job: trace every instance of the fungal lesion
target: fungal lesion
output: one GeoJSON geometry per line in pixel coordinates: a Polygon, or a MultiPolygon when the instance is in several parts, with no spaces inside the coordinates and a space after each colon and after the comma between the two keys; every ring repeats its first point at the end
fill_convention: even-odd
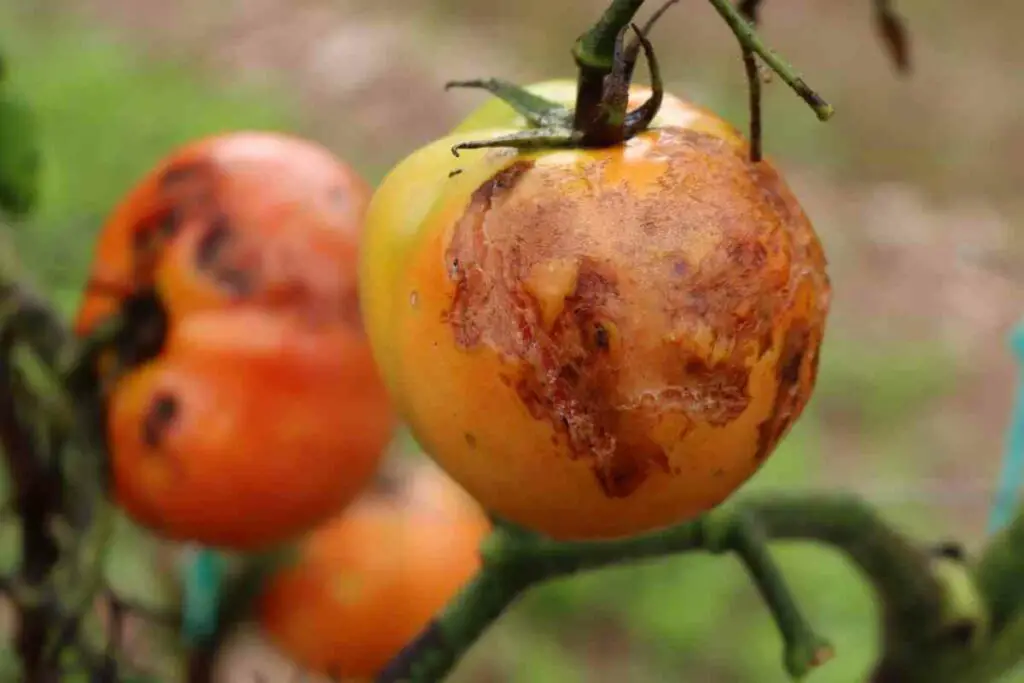
{"type": "Polygon", "coordinates": [[[159,450],[164,441],[169,430],[172,429],[179,415],[179,399],[175,394],[163,390],[152,397],[146,414],[140,425],[142,443],[152,450],[159,450]]]}
{"type": "Polygon", "coordinates": [[[219,213],[211,218],[196,246],[194,259],[197,270],[211,278],[223,291],[235,297],[239,298],[251,295],[255,289],[252,273],[233,262],[235,256],[238,252],[237,234],[226,214],[219,213]]]}
{"type": "Polygon", "coordinates": [[[796,320],[791,323],[784,338],[781,352],[776,364],[776,392],[773,399],[771,412],[758,427],[758,447],[754,458],[759,461],[764,461],[785,435],[802,412],[815,381],[819,356],[820,335],[814,334],[805,321],[796,320]]]}

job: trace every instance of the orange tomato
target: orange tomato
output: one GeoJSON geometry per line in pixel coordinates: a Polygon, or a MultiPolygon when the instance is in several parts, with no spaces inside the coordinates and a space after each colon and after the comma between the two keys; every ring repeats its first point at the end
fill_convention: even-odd
{"type": "Polygon", "coordinates": [[[76,333],[90,331],[99,320],[119,310],[125,297],[155,288],[167,311],[180,315],[196,308],[224,306],[243,299],[269,305],[290,305],[303,296],[307,305],[344,307],[346,316],[357,311],[355,263],[371,188],[352,168],[318,145],[292,136],[263,132],[239,132],[202,139],[175,151],[153,169],[123,198],[105,224],[98,239],[86,293],[75,320],[76,333]]]}
{"type": "MultiPolygon", "coordinates": [[[[830,297],[825,257],[811,223],[771,162],[751,164],[742,135],[707,112],[673,121],[670,111],[663,123],[615,147],[596,149],[561,149],[518,153],[505,149],[467,153],[439,162],[432,196],[415,200],[426,208],[414,229],[386,214],[370,215],[366,244],[394,244],[394,249],[364,254],[360,277],[387,283],[366,306],[368,319],[385,321],[371,338],[376,354],[390,364],[398,409],[428,453],[487,509],[512,522],[557,538],[604,538],[626,536],[685,521],[719,504],[756,472],[801,413],[812,393],[830,297]],[[397,254],[400,268],[386,261],[397,254]]],[[[482,140],[509,130],[464,131],[446,140],[469,135],[482,140]]]]}
{"type": "Polygon", "coordinates": [[[359,317],[356,261],[369,189],[353,170],[314,144],[275,133],[238,133],[200,141],[175,153],[142,181],[116,209],[100,237],[90,284],[76,321],[77,333],[86,334],[113,312],[124,315],[125,329],[100,366],[107,405],[107,430],[116,498],[132,517],[169,538],[234,549],[252,549],[281,542],[311,528],[349,502],[369,481],[391,435],[393,415],[359,317]]]}
{"type": "Polygon", "coordinates": [[[299,561],[270,580],[259,603],[260,621],[267,635],[287,654],[306,668],[344,680],[370,680],[442,609],[480,568],[479,545],[491,527],[485,515],[467,494],[430,463],[417,465],[397,491],[369,493],[314,533],[305,541],[299,561]]]}

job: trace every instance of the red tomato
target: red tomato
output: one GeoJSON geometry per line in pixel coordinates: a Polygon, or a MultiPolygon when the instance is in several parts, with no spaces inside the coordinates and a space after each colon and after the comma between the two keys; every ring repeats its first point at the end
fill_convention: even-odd
{"type": "Polygon", "coordinates": [[[271,580],[260,602],[260,621],[267,634],[294,660],[311,670],[345,679],[372,679],[457,593],[480,568],[479,546],[491,526],[483,512],[462,490],[435,467],[424,463],[416,468],[410,480],[398,492],[369,494],[309,537],[298,562],[271,580]]]}
{"type": "Polygon", "coordinates": [[[116,496],[131,516],[171,538],[227,547],[249,548],[283,541],[319,522],[348,502],[367,484],[390,437],[393,420],[389,401],[374,364],[359,315],[356,264],[369,187],[355,172],[324,149],[299,139],[272,133],[238,133],[202,140],[174,153],[145,178],[120,204],[101,233],[87,293],[76,320],[76,330],[84,335],[109,314],[122,313],[126,329],[99,369],[118,373],[103,380],[108,399],[108,432],[116,496]]]}

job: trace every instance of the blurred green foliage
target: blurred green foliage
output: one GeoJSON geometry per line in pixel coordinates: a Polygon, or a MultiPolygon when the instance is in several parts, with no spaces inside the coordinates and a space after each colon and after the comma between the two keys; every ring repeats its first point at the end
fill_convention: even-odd
{"type": "Polygon", "coordinates": [[[162,157],[176,147],[195,138],[236,129],[293,130],[297,119],[287,107],[287,97],[204,80],[180,65],[150,61],[106,35],[71,18],[51,19],[46,27],[31,24],[8,5],[0,4],[0,44],[10,66],[6,90],[26,102],[35,114],[43,155],[39,208],[13,238],[26,270],[34,274],[40,287],[55,296],[63,311],[74,310],[91,256],[92,242],[102,223],[120,196],[162,157]]]}
{"type": "MultiPolygon", "coordinates": [[[[0,5],[0,45],[11,66],[0,93],[0,175],[11,172],[5,157],[11,117],[25,115],[5,104],[8,96],[28,103],[37,118],[43,156],[39,210],[11,235],[26,269],[67,313],[76,305],[97,230],[116,201],[151,165],[176,146],[203,135],[242,128],[298,130],[302,118],[281,93],[244,90],[214,82],[184,67],[146,58],[93,27],[68,19],[49,19],[45,28],[27,21],[7,5],[0,5]]],[[[654,683],[684,680],[729,683],[785,681],[780,637],[737,562],[729,557],[686,556],[605,571],[547,585],[528,594],[475,648],[457,673],[458,680],[505,680],[517,683],[654,683]]],[[[819,483],[823,441],[815,415],[841,416],[866,434],[878,453],[900,452],[904,457],[883,457],[872,475],[897,484],[915,477],[918,460],[903,450],[915,448],[892,434],[895,426],[913,417],[921,403],[945,387],[955,374],[946,358],[933,349],[871,351],[831,336],[826,345],[818,394],[809,417],[802,421],[748,488],[789,490],[819,483]]],[[[812,546],[779,546],[778,555],[812,621],[833,640],[839,657],[813,676],[814,683],[848,683],[861,680],[875,653],[875,612],[869,588],[836,553],[812,546]]],[[[161,603],[177,599],[175,581],[154,558],[157,546],[149,536],[123,522],[108,561],[108,573],[117,589],[138,602],[161,603]]],[[[796,131],[814,123],[803,111],[802,118],[773,116],[772,133],[796,131]]],[[[742,120],[740,98],[721,102],[731,119],[742,120]]],[[[3,536],[3,558],[14,554],[3,536]]],[[[29,164],[19,151],[14,166],[29,164]]],[[[0,667],[6,667],[10,658],[0,655],[0,667]]],[[[1024,673],[1006,680],[1024,682],[1024,673]]]]}

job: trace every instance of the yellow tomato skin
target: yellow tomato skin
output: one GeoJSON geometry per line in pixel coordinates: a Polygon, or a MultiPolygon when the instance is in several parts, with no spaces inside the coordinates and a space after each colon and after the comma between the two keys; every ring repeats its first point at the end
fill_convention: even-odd
{"type": "Polygon", "coordinates": [[[315,531],[303,544],[298,562],[280,572],[267,585],[259,601],[260,624],[280,649],[306,668],[344,680],[370,681],[456,594],[480,568],[479,545],[490,529],[490,522],[470,497],[432,464],[415,465],[406,486],[391,494],[368,492],[350,508],[315,531]]]}
{"type": "MultiPolygon", "coordinates": [[[[719,504],[756,472],[800,415],[813,390],[831,292],[824,254],[809,219],[770,162],[751,164],[745,139],[730,125],[706,112],[670,120],[614,148],[519,153],[495,149],[459,165],[460,172],[443,181],[418,227],[404,231],[400,263],[379,302],[389,325],[382,335],[400,413],[427,452],[488,510],[514,523],[559,539],[611,538],[632,535],[690,519],[719,504]]],[[[460,132],[478,140],[507,133],[507,129],[472,129],[473,118],[460,132]]],[[[385,221],[367,230],[395,230],[385,221]]]]}
{"type": "MultiPolygon", "coordinates": [[[[740,135],[733,126],[705,108],[666,93],[659,111],[652,124],[654,128],[670,125],[686,128],[742,143],[740,135]]],[[[454,133],[468,133],[497,128],[527,128],[527,121],[507,104],[496,98],[492,97],[474,110],[454,129],[454,133]]],[[[575,107],[576,81],[568,79],[555,79],[529,85],[525,88],[534,94],[569,108],[575,107]]],[[[651,89],[647,86],[633,84],[630,89],[629,106],[631,110],[639,106],[651,96],[651,89]]]]}
{"type": "Polygon", "coordinates": [[[455,144],[475,138],[472,134],[462,133],[445,136],[417,150],[403,160],[387,174],[372,196],[366,215],[366,229],[359,253],[359,296],[367,333],[372,345],[375,360],[396,404],[401,402],[402,392],[394,367],[394,314],[391,309],[395,302],[394,286],[405,267],[410,248],[416,241],[420,227],[434,200],[453,174],[462,168],[495,158],[502,159],[509,156],[508,152],[465,150],[457,158],[451,151],[455,144]]]}

